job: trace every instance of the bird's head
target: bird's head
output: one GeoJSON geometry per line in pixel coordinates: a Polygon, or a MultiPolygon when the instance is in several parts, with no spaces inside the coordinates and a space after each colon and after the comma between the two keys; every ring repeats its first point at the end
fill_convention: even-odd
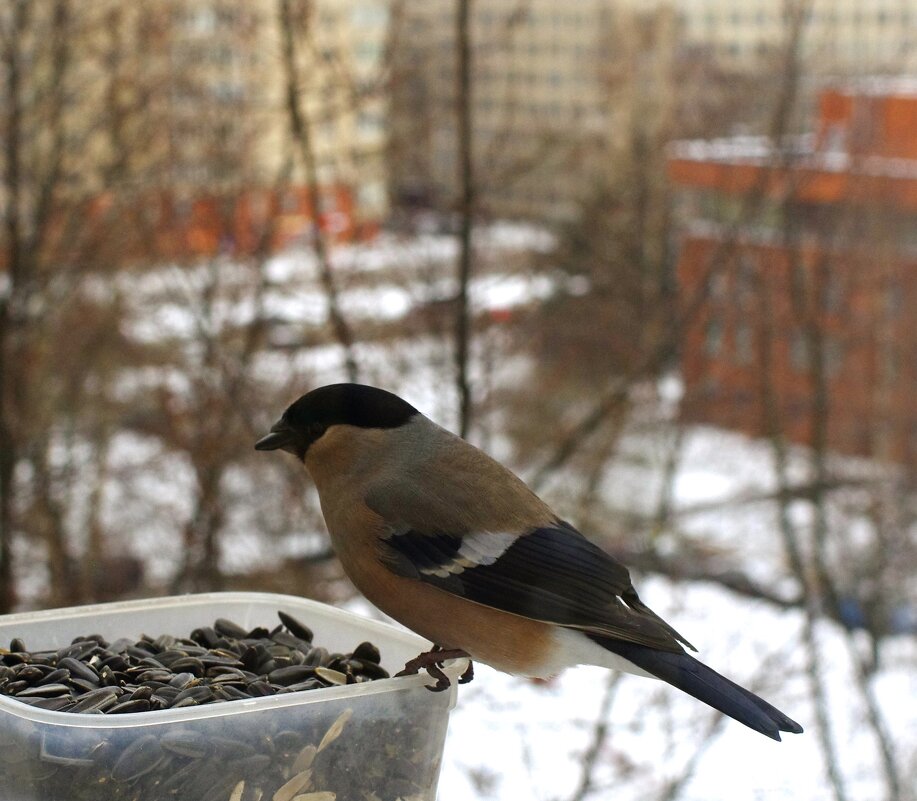
{"type": "Polygon", "coordinates": [[[303,461],[313,445],[338,427],[349,426],[358,428],[383,430],[399,428],[419,414],[418,410],[399,397],[387,391],[366,385],[342,383],[321,387],[304,395],[288,407],[279,420],[271,427],[270,432],[254,445],[257,450],[285,450],[303,461]]]}

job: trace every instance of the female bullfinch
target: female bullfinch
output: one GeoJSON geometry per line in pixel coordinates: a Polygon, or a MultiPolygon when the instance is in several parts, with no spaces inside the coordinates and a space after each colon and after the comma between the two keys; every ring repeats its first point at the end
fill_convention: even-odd
{"type": "Polygon", "coordinates": [[[508,673],[547,678],[575,664],[593,664],[661,679],[765,735],[780,741],[780,731],[800,733],[801,726],[754,694],[715,672],[684,651],[696,648],[641,601],[625,567],[561,519],[515,475],[474,446],[437,425],[398,396],[377,388],[355,384],[336,384],[315,389],[294,402],[255,447],[259,450],[286,450],[302,462],[316,485],[333,546],[353,584],[378,608],[445,650],[411,661],[432,670],[447,656],[466,655],[508,673]]]}

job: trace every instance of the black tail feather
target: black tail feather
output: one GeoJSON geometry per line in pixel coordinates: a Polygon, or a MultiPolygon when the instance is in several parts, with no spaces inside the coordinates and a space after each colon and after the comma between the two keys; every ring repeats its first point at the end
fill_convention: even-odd
{"type": "Polygon", "coordinates": [[[756,695],[719,674],[685,652],[668,652],[633,643],[592,635],[592,639],[608,650],[626,659],[638,667],[757,731],[780,742],[780,731],[798,733],[804,731],[800,725],[756,695]]]}

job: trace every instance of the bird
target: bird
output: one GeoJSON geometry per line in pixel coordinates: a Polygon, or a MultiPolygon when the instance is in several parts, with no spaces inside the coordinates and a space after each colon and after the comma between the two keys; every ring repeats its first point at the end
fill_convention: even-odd
{"type": "Polygon", "coordinates": [[[316,487],[333,549],[354,586],[380,610],[434,644],[434,648],[406,665],[407,673],[427,668],[441,689],[448,681],[438,668],[445,659],[462,656],[514,675],[547,679],[577,664],[593,664],[666,682],[753,729],[779,742],[781,732],[802,733],[802,726],[753,693],[726,678],[688,653],[694,646],[639,599],[626,567],[560,517],[514,473],[467,441],[432,421],[397,394],[365,384],[339,383],[314,388],[292,403],[254,448],[260,451],[283,450],[301,462],[316,487]]]}

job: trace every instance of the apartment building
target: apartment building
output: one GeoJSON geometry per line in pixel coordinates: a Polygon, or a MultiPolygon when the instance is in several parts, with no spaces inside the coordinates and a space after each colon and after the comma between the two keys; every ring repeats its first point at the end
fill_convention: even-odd
{"type": "MultiPolygon", "coordinates": [[[[594,181],[614,174],[617,155],[636,131],[634,121],[647,121],[649,135],[670,125],[686,95],[702,89],[685,85],[686,64],[701,62],[721,71],[773,74],[785,56],[789,22],[784,3],[773,0],[585,0],[566,4],[551,0],[477,0],[471,5],[472,105],[481,213],[555,220],[571,219],[594,181]]],[[[393,30],[395,37],[391,126],[392,196],[399,207],[427,204],[447,210],[455,197],[457,150],[454,104],[456,77],[455,46],[455,3],[449,0],[404,4],[393,30]]],[[[810,13],[804,17],[800,48],[803,75],[854,75],[917,70],[917,0],[812,0],[810,13]]]]}
{"type": "MultiPolygon", "coordinates": [[[[170,85],[172,118],[179,127],[172,139],[187,151],[180,154],[180,178],[196,185],[218,183],[224,175],[249,188],[273,186],[284,179],[297,186],[305,182],[302,146],[291,133],[287,78],[283,60],[285,44],[281,29],[279,0],[173,0],[168,48],[173,71],[170,85]],[[195,177],[194,164],[203,172],[195,177]]],[[[388,0],[321,0],[311,3],[289,2],[295,53],[295,91],[315,159],[319,184],[329,188],[328,201],[331,205],[342,188],[352,195],[353,224],[377,224],[386,212],[384,148],[387,125],[387,105],[379,84],[388,33],[388,0]]],[[[294,193],[287,204],[299,209],[294,193]]]]}
{"type": "Polygon", "coordinates": [[[913,464],[917,457],[917,267],[917,79],[896,78],[850,81],[821,93],[812,131],[776,146],[762,136],[676,143],[669,165],[670,178],[679,186],[679,212],[685,228],[677,270],[685,308],[694,307],[683,343],[684,413],[687,419],[735,428],[755,436],[785,435],[791,442],[822,445],[837,452],[913,464]]]}
{"type": "MultiPolygon", "coordinates": [[[[481,0],[473,4],[470,25],[472,53],[471,97],[477,179],[481,214],[567,219],[575,216],[578,204],[610,170],[609,155],[626,144],[634,116],[653,117],[672,99],[665,83],[674,51],[674,15],[664,8],[645,12],[605,0],[586,0],[565,4],[550,0],[481,0]]],[[[456,61],[455,49],[455,3],[449,0],[404,5],[394,33],[391,126],[392,194],[399,205],[431,205],[448,210],[454,197],[458,147],[455,123],[456,61]]]]}
{"type": "MultiPolygon", "coordinates": [[[[853,74],[913,71],[917,66],[917,2],[910,0],[812,0],[809,12],[804,19],[801,53],[807,72],[853,74]]],[[[704,48],[726,63],[736,66],[749,65],[780,52],[786,37],[787,21],[784,3],[770,0],[670,0],[676,8],[681,24],[685,43],[689,46],[704,48]]]]}
{"type": "MultiPolygon", "coordinates": [[[[273,241],[284,244],[306,237],[314,219],[334,237],[358,236],[377,227],[387,212],[385,149],[387,105],[379,81],[388,33],[388,0],[288,0],[141,0],[130,4],[105,0],[56,19],[54,4],[37,5],[19,36],[20,58],[31,67],[20,74],[17,104],[3,106],[21,108],[19,142],[39,159],[61,162],[54,196],[85,204],[86,223],[109,224],[115,203],[122,217],[133,215],[134,242],[121,245],[132,254],[212,253],[253,247],[269,223],[273,241]],[[280,18],[281,7],[289,7],[295,54],[293,93],[306,128],[320,191],[320,208],[312,210],[308,194],[303,141],[293,133],[289,112],[289,88],[280,18]]],[[[41,188],[23,187],[24,196],[41,188]]]]}

